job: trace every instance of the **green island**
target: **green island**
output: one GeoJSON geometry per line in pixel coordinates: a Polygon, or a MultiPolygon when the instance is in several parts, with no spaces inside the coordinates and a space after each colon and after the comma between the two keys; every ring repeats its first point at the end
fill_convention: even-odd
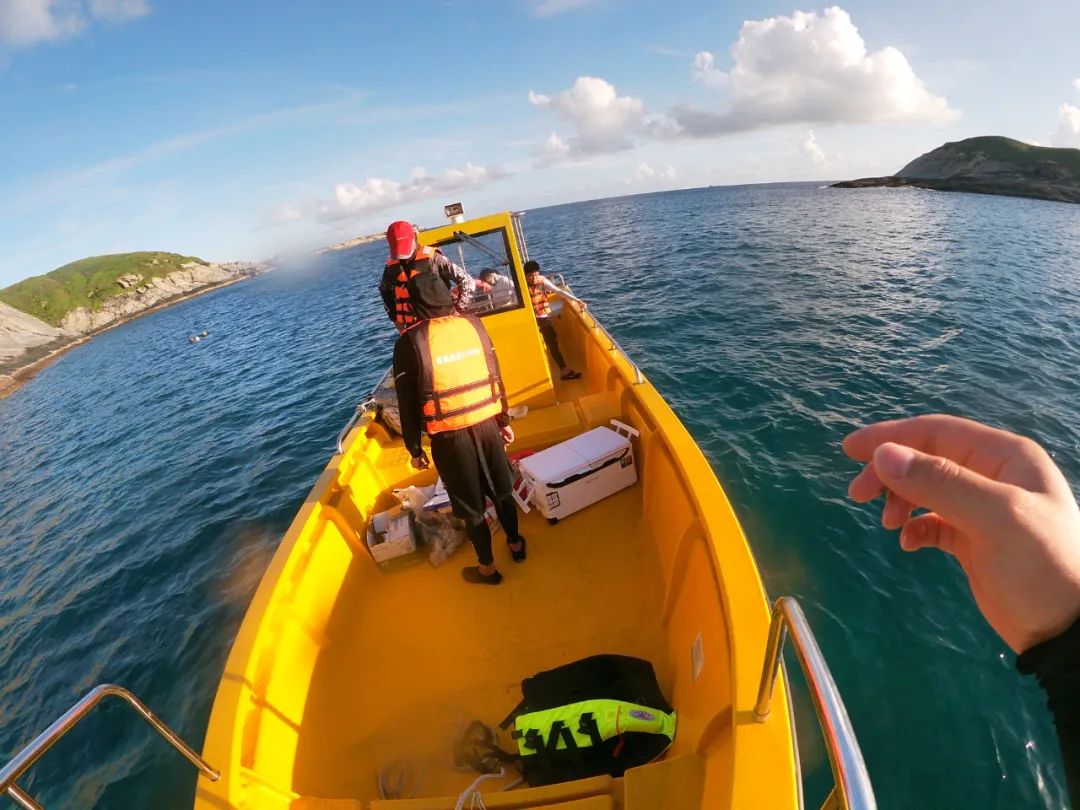
{"type": "Polygon", "coordinates": [[[937,190],[1024,197],[1063,202],[1080,203],[1080,149],[1043,147],[1000,136],[980,136],[946,144],[913,160],[894,175],[853,180],[834,184],[832,188],[912,187],[937,190]]]}
{"type": "Polygon", "coordinates": [[[48,273],[23,280],[0,291],[0,398],[10,393],[51,360],[99,332],[195,295],[267,272],[270,268],[267,264],[244,262],[212,263],[196,257],[168,252],[134,252],[92,257],[67,264],[48,273]]]}
{"type": "Polygon", "coordinates": [[[202,259],[165,252],[135,252],[85,258],[62,266],[46,274],[25,279],[0,291],[0,301],[56,327],[66,314],[80,307],[96,312],[109,299],[125,293],[130,286],[125,281],[137,275],[144,283],[180,270],[184,264],[206,265],[202,259]]]}

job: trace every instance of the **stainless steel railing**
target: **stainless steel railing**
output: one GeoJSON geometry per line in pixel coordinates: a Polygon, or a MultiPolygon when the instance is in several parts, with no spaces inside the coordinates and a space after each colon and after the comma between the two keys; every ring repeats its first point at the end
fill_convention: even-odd
{"type": "Polygon", "coordinates": [[[823,655],[799,603],[793,597],[780,597],[774,604],[760,685],[754,711],[757,722],[766,722],[769,716],[772,696],[782,659],[783,644],[786,637],[790,637],[796,657],[805,676],[825,742],[835,784],[825,806],[851,810],[874,810],[877,806],[869,776],[847,712],[823,655]]]}
{"type": "Polygon", "coordinates": [[[559,288],[559,295],[580,305],[583,313],[588,315],[592,322],[592,328],[597,330],[610,342],[609,351],[618,352],[633,369],[635,377],[634,384],[639,385],[644,384],[644,376],[638,366],[605,327],[602,326],[588,308],[587,302],[573,294],[568,285],[561,274],[555,274],[551,277],[559,288]]]}
{"type": "Polygon", "coordinates": [[[518,242],[520,255],[523,261],[529,261],[528,249],[521,221],[526,212],[521,211],[511,213],[513,229],[518,242]]]}
{"type": "Polygon", "coordinates": [[[370,399],[357,405],[353,413],[349,418],[339,433],[337,438],[336,445],[337,453],[340,454],[344,453],[344,442],[350,431],[359,419],[371,405],[370,399]]]}
{"type": "Polygon", "coordinates": [[[155,715],[152,711],[127,689],[113,684],[103,684],[94,688],[11,759],[0,771],[0,795],[5,794],[25,810],[43,810],[42,806],[30,796],[17,784],[17,780],[46,752],[75,726],[99,703],[107,697],[119,697],[130,706],[161,736],[202,773],[214,782],[220,777],[220,772],[213,768],[155,715]]]}

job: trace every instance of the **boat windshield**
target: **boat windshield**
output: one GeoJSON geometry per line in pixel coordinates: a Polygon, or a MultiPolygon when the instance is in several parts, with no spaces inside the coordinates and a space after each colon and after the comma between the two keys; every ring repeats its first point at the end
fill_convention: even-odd
{"type": "Polygon", "coordinates": [[[464,269],[477,281],[476,290],[472,300],[463,310],[480,317],[521,307],[523,298],[515,278],[504,229],[497,229],[492,231],[472,235],[459,232],[449,239],[438,243],[443,253],[464,269]]]}

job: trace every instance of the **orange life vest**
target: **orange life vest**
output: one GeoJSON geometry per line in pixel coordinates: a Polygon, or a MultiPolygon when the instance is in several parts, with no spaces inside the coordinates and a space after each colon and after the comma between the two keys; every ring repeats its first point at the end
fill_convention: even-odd
{"type": "Polygon", "coordinates": [[[550,316],[551,312],[551,308],[547,296],[547,291],[545,287],[545,283],[546,279],[540,274],[535,274],[535,283],[530,283],[529,290],[531,302],[536,316],[540,318],[550,316]]]}
{"type": "Polygon", "coordinates": [[[432,260],[437,249],[426,246],[419,246],[417,252],[411,260],[400,260],[388,258],[386,264],[387,271],[392,272],[395,267],[397,272],[393,279],[394,307],[393,318],[399,332],[403,332],[417,322],[410,299],[407,285],[410,279],[422,272],[432,269],[432,260]]]}
{"type": "Polygon", "coordinates": [[[480,321],[473,316],[451,315],[420,322],[413,330],[421,368],[420,396],[422,404],[422,420],[428,435],[469,427],[501,413],[503,409],[503,388],[495,362],[491,341],[480,321]]]}

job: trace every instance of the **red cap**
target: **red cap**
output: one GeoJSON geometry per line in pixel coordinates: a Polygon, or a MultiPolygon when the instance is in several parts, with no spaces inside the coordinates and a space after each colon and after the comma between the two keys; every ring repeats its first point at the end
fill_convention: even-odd
{"type": "Polygon", "coordinates": [[[413,257],[417,249],[416,233],[412,224],[406,221],[395,221],[387,229],[386,236],[390,249],[390,255],[392,259],[399,260],[413,257]]]}

